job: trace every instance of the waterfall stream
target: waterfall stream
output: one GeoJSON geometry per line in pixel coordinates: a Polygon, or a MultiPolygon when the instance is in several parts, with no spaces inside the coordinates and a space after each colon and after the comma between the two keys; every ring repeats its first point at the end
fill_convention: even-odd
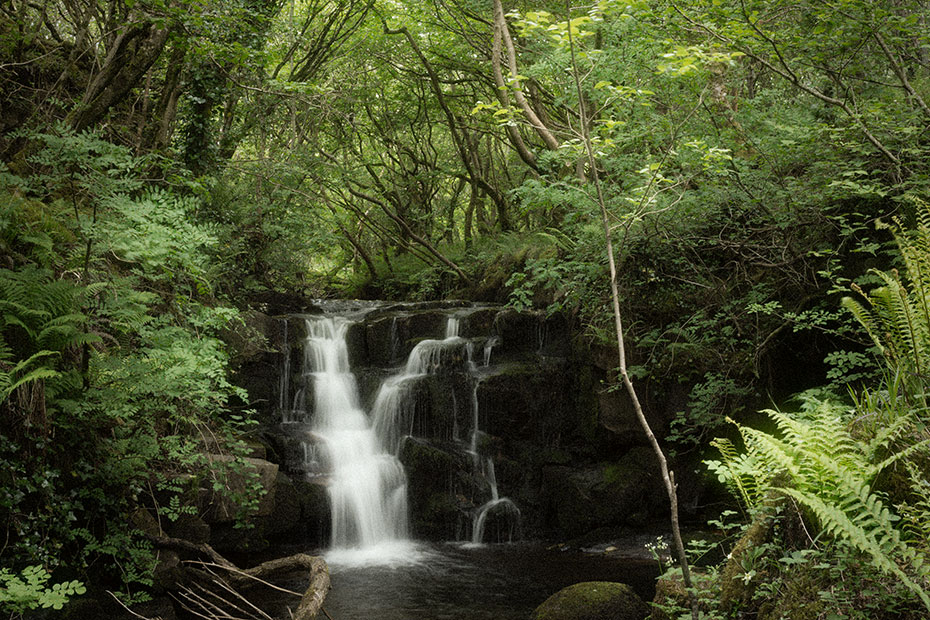
{"type": "MultiPolygon", "coordinates": [[[[486,522],[492,514],[504,515],[508,523],[519,523],[519,510],[511,500],[499,494],[492,455],[481,454],[482,433],[479,428],[478,393],[482,372],[487,372],[491,350],[497,342],[496,336],[483,341],[481,369],[473,360],[473,342],[459,335],[463,316],[452,314],[447,317],[443,339],[423,339],[413,347],[403,366],[379,383],[369,414],[362,408],[357,382],[349,361],[347,334],[354,320],[344,316],[315,316],[304,319],[307,337],[304,342],[301,384],[295,391],[292,409],[284,408],[288,395],[281,393],[282,421],[301,439],[302,467],[308,479],[327,485],[331,514],[330,561],[352,564],[391,562],[416,555],[409,537],[407,479],[399,457],[407,437],[414,435],[418,381],[433,374],[452,373],[465,378],[471,390],[471,420],[461,422],[471,431],[464,441],[458,438],[460,424],[456,410],[452,412],[451,440],[462,446],[458,449],[469,454],[476,480],[484,480],[485,490],[475,490],[486,497],[471,511],[470,544],[482,544],[486,522]]],[[[401,347],[395,318],[390,327],[390,358],[394,359],[401,347]]],[[[449,395],[453,410],[457,409],[454,389],[449,395]]],[[[281,378],[282,391],[287,389],[288,378],[281,378]]],[[[289,353],[285,353],[285,365],[289,364],[289,353]]]]}
{"type": "Polygon", "coordinates": [[[360,406],[357,385],[349,366],[346,333],[350,321],[340,317],[306,319],[307,336],[304,363],[305,373],[312,374],[314,398],[312,431],[325,451],[325,463],[330,473],[328,488],[331,500],[331,542],[333,550],[366,549],[407,539],[406,477],[397,456],[385,451],[367,416],[360,406]]]}

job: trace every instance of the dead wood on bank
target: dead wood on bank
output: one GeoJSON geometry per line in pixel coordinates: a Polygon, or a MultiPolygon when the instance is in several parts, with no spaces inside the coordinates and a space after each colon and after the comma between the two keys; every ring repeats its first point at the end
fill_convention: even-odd
{"type": "Polygon", "coordinates": [[[207,620],[274,620],[252,603],[241,592],[261,585],[301,598],[297,608],[291,611],[291,620],[313,620],[322,610],[322,606],[330,586],[330,578],[328,568],[323,558],[301,553],[268,561],[250,569],[241,569],[206,544],[198,544],[183,539],[160,536],[148,536],[157,548],[176,552],[186,557],[197,558],[183,560],[185,578],[172,595],[181,607],[195,616],[207,620]],[[270,583],[270,579],[297,571],[306,571],[309,576],[308,586],[302,594],[285,589],[270,583]]]}

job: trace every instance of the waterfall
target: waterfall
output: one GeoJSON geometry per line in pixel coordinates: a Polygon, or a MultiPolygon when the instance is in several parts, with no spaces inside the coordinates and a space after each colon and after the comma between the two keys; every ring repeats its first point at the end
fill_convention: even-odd
{"type": "Polygon", "coordinates": [[[290,349],[288,341],[288,322],[286,318],[283,321],[283,334],[282,338],[283,344],[283,353],[279,381],[279,398],[278,409],[282,412],[287,411],[287,402],[289,391],[290,365],[290,349]]]}
{"type": "Polygon", "coordinates": [[[486,461],[485,474],[490,486],[491,499],[477,509],[473,522],[471,543],[476,544],[483,543],[486,520],[493,513],[499,513],[505,515],[510,529],[507,539],[512,540],[514,536],[514,526],[519,527],[520,511],[514,502],[508,498],[499,496],[493,460],[487,457],[486,461]]]}
{"type": "Polygon", "coordinates": [[[312,377],[314,400],[312,431],[323,447],[330,472],[329,486],[332,523],[331,543],[334,549],[362,549],[407,539],[406,479],[402,466],[396,456],[383,450],[382,445],[359,402],[355,378],[349,367],[346,333],[350,322],[343,317],[306,319],[307,335],[305,346],[304,373],[312,377]]]}
{"type": "MultiPolygon", "coordinates": [[[[498,342],[497,336],[485,340],[477,355],[472,341],[459,335],[466,314],[448,315],[442,338],[419,340],[401,366],[379,384],[369,413],[363,409],[355,375],[350,365],[347,335],[358,315],[326,315],[303,318],[306,330],[301,377],[291,380],[286,324],[285,345],[279,401],[282,423],[299,447],[291,458],[293,468],[303,472],[309,482],[326,486],[330,498],[331,528],[328,560],[344,564],[388,563],[414,561],[419,555],[408,538],[407,478],[399,458],[407,436],[422,435],[429,418],[424,418],[423,407],[435,407],[435,383],[420,383],[426,377],[441,373],[451,411],[443,414],[450,425],[443,433],[446,443],[439,449],[466,452],[475,484],[452,491],[462,497],[475,497],[475,504],[464,513],[471,542],[481,544],[492,522],[498,529],[519,527],[520,512],[512,500],[499,494],[493,459],[480,428],[478,391],[482,378],[489,376],[490,352],[498,342]],[[470,390],[470,402],[456,393],[464,378],[470,390]],[[464,417],[459,420],[460,402],[464,417]]],[[[400,327],[395,316],[388,325],[391,360],[401,353],[400,327]]]]}
{"type": "Polygon", "coordinates": [[[472,394],[472,435],[468,451],[472,457],[475,468],[487,482],[491,497],[488,501],[476,509],[473,516],[471,544],[483,544],[486,520],[490,514],[495,512],[505,514],[511,530],[508,536],[508,540],[513,540],[514,523],[519,528],[520,512],[515,503],[507,497],[500,497],[497,482],[493,459],[489,456],[482,461],[479,451],[479,440],[482,435],[479,424],[479,403],[477,394],[481,379],[474,379],[472,394]]]}
{"type": "Polygon", "coordinates": [[[483,364],[487,368],[490,364],[491,354],[494,346],[498,344],[499,340],[499,336],[493,336],[486,341],[483,350],[483,357],[484,355],[483,364]]]}

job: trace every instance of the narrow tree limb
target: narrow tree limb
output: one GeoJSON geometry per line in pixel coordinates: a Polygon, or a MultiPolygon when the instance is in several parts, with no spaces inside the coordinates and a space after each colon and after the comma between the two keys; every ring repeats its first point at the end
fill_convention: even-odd
{"type": "MultiPolygon", "coordinates": [[[[439,78],[432,64],[424,54],[414,38],[406,27],[395,29],[389,27],[383,15],[381,19],[385,34],[392,35],[403,35],[427,72],[431,89],[446,118],[452,140],[463,164],[469,175],[478,182],[486,184],[485,190],[501,211],[507,209],[506,199],[499,189],[495,187],[482,178],[480,172],[476,167],[467,146],[465,137],[459,132],[463,129],[451,109],[443,92],[439,78]]],[[[456,272],[464,276],[458,269],[454,268],[456,272]]],[[[468,277],[462,278],[468,283],[468,277]]]]}
{"type": "Polygon", "coordinates": [[[206,558],[210,562],[195,562],[204,565],[223,569],[227,574],[222,577],[215,574],[198,571],[201,575],[212,574],[214,579],[222,581],[221,587],[238,590],[261,584],[277,575],[304,570],[309,574],[309,583],[301,597],[297,610],[293,612],[293,620],[312,620],[320,611],[330,586],[330,577],[328,567],[322,557],[300,553],[266,562],[249,569],[240,569],[207,544],[197,544],[182,539],[149,535],[148,538],[158,547],[187,553],[199,558],[206,558]]]}
{"type": "Polygon", "coordinates": [[[872,35],[878,43],[892,67],[893,71],[900,81],[903,88],[914,101],[916,101],[925,114],[930,117],[930,108],[918,92],[914,89],[909,80],[905,69],[900,62],[900,60],[887,44],[879,32],[875,31],[872,35]]]}
{"type": "Polygon", "coordinates": [[[506,49],[508,63],[513,83],[513,94],[514,98],[539,136],[543,139],[548,149],[553,151],[559,149],[559,142],[551,132],[543,123],[525,98],[520,83],[516,59],[516,51],[504,15],[501,0],[493,0],[494,21],[495,29],[495,38],[500,35],[506,49]]]}
{"type": "Polygon", "coordinates": [[[409,237],[424,248],[441,262],[451,269],[465,282],[470,282],[470,278],[453,262],[437,250],[425,239],[415,233],[403,218],[396,214],[387,204],[375,197],[347,186],[347,191],[357,197],[370,202],[380,207],[383,212],[392,220],[400,226],[409,237]]]}
{"type": "MultiPolygon", "coordinates": [[[[511,104],[508,89],[504,79],[501,64],[502,37],[501,30],[495,21],[491,56],[493,76],[496,88],[496,94],[500,103],[504,108],[509,109],[511,104]]],[[[533,169],[537,170],[536,155],[530,151],[523,140],[518,128],[509,122],[506,126],[506,130],[511,142],[522,160],[533,169]]]]}
{"type": "MultiPolygon", "coordinates": [[[[666,456],[653,431],[644,413],[637,393],[628,372],[625,348],[625,336],[619,301],[619,290],[617,272],[606,201],[597,168],[597,163],[586,118],[587,114],[584,105],[580,103],[579,110],[581,121],[581,136],[584,144],[591,175],[595,188],[605,239],[605,248],[609,269],[612,307],[618,351],[620,375],[626,391],[632,402],[637,419],[651,446],[659,464],[663,481],[670,503],[670,521],[676,553],[681,567],[683,580],[690,602],[693,620],[698,620],[699,614],[698,603],[691,579],[690,570],[680,530],[677,490],[674,472],[670,470],[666,456]]],[[[576,57],[574,41],[569,26],[568,31],[572,73],[579,102],[583,102],[583,92],[576,57]]],[[[566,19],[571,23],[571,8],[566,0],[566,19]]]]}

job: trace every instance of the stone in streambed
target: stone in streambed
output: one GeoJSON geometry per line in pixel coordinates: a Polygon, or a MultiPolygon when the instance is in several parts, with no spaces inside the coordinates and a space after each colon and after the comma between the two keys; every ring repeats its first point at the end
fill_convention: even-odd
{"type": "Polygon", "coordinates": [[[535,610],[531,620],[643,620],[651,610],[627,584],[612,582],[584,582],[569,586],[552,595],[535,610]]]}

